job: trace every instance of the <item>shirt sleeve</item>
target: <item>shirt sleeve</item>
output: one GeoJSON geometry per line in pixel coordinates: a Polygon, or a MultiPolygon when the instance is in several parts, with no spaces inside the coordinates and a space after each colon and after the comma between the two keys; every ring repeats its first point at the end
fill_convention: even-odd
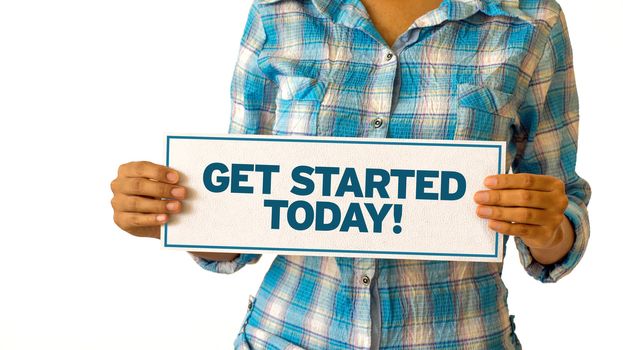
{"type": "Polygon", "coordinates": [[[261,254],[251,254],[241,253],[240,255],[231,261],[222,261],[210,260],[199,257],[191,254],[191,256],[199,266],[208,271],[225,274],[230,274],[235,272],[239,270],[243,267],[248,264],[253,264],[257,262],[261,258],[261,254]]]}
{"type": "Polygon", "coordinates": [[[258,6],[255,2],[251,6],[240,45],[238,58],[235,66],[230,88],[231,106],[231,116],[229,128],[229,133],[236,134],[271,134],[275,119],[276,100],[278,89],[277,85],[264,74],[258,65],[260,55],[266,41],[266,36],[258,6]]]}
{"type": "MultiPolygon", "coordinates": [[[[254,0],[251,6],[240,43],[239,51],[230,86],[231,108],[231,115],[229,127],[229,134],[271,134],[275,116],[275,101],[277,93],[277,85],[262,72],[258,65],[258,60],[266,39],[266,35],[262,23],[258,6],[254,0]]],[[[192,255],[193,259],[203,268],[209,271],[228,274],[235,272],[247,264],[257,263],[262,254],[247,254],[243,253],[232,261],[220,261],[208,260],[192,255]]]]}
{"type": "Polygon", "coordinates": [[[591,194],[591,188],[588,182],[579,176],[575,170],[578,142],[579,106],[573,66],[572,49],[564,14],[560,11],[558,18],[551,31],[545,47],[544,53],[531,79],[525,99],[519,109],[521,127],[516,140],[517,148],[517,155],[513,162],[513,172],[543,174],[557,177],[565,183],[565,189],[569,202],[564,214],[572,224],[575,234],[575,241],[570,251],[559,262],[549,265],[542,265],[533,258],[528,248],[520,238],[515,237],[515,242],[518,249],[521,263],[529,275],[542,282],[555,282],[570,272],[577,265],[586,249],[589,237],[589,220],[587,208],[591,194]]]}

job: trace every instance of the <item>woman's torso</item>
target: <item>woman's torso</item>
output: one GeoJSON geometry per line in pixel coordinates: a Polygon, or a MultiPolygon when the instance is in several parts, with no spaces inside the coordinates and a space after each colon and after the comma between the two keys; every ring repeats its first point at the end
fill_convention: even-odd
{"type": "MultiPolygon", "coordinates": [[[[514,140],[519,123],[517,107],[529,79],[526,71],[534,68],[535,47],[541,39],[539,28],[528,14],[518,8],[494,1],[464,0],[445,0],[439,8],[420,18],[389,49],[375,29],[359,0],[330,1],[326,0],[300,1],[258,0],[262,8],[266,40],[257,65],[279,88],[276,98],[274,119],[262,126],[261,132],[279,135],[302,135],[507,141],[507,170],[516,152],[514,140]]],[[[502,264],[486,263],[301,256],[280,256],[273,262],[245,318],[244,326],[236,341],[236,348],[307,349],[347,348],[474,349],[520,348],[506,303],[507,291],[501,279],[502,264]]]]}

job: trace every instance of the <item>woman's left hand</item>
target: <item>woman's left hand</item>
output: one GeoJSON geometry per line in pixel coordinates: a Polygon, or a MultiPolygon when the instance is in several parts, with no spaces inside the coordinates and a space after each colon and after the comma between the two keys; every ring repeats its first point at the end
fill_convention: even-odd
{"type": "Polygon", "coordinates": [[[518,174],[505,174],[488,176],[484,183],[490,190],[479,191],[475,193],[474,200],[478,203],[477,216],[489,219],[488,226],[497,232],[520,237],[528,247],[538,250],[546,250],[558,246],[564,239],[562,222],[568,220],[564,214],[568,201],[564,183],[556,177],[525,173],[518,174]]]}

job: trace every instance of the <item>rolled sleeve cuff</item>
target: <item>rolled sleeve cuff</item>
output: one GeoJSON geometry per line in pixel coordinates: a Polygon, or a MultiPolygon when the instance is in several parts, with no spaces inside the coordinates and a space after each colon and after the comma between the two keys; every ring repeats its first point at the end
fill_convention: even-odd
{"type": "Polygon", "coordinates": [[[224,261],[208,260],[194,255],[189,253],[196,263],[204,269],[210,271],[218,273],[227,274],[233,273],[237,271],[247,264],[253,264],[257,262],[260,258],[262,254],[250,254],[242,253],[237,257],[231,261],[224,261]]]}
{"type": "Polygon", "coordinates": [[[544,283],[552,283],[557,281],[572,271],[582,258],[587,246],[589,235],[589,229],[588,216],[585,209],[581,208],[575,201],[569,201],[569,204],[564,213],[571,223],[574,228],[575,234],[575,240],[571,249],[559,262],[549,265],[542,265],[533,258],[528,248],[522,240],[515,236],[515,240],[521,263],[529,275],[544,283]]]}

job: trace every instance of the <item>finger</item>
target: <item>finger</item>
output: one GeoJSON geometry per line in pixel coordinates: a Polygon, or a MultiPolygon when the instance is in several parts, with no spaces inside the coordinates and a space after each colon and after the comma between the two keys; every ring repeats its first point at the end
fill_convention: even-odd
{"type": "Polygon", "coordinates": [[[113,208],[118,211],[125,212],[152,213],[178,213],[181,209],[181,202],[174,200],[166,200],[154,199],[146,197],[136,196],[130,196],[123,194],[118,194],[113,199],[113,208]]]}
{"type": "Polygon", "coordinates": [[[175,183],[179,180],[179,176],[178,172],[165,166],[146,161],[138,161],[124,164],[119,167],[118,172],[119,177],[131,177],[146,178],[169,183],[175,183]]]}
{"type": "Polygon", "coordinates": [[[484,185],[492,189],[523,189],[541,191],[556,191],[562,188],[564,191],[564,185],[561,180],[553,176],[527,173],[520,173],[518,174],[502,174],[489,176],[485,178],[484,185]]]}
{"type": "Polygon", "coordinates": [[[544,233],[544,228],[539,225],[534,225],[519,223],[511,223],[503,221],[492,220],[490,219],[488,223],[488,227],[497,232],[504,234],[516,236],[526,239],[530,239],[536,237],[540,234],[544,233]]]}
{"type": "Polygon", "coordinates": [[[508,207],[486,206],[479,206],[477,209],[477,215],[482,218],[494,219],[495,220],[500,221],[538,225],[543,225],[548,224],[551,220],[552,212],[540,209],[520,207],[508,207]]]}
{"type": "Polygon", "coordinates": [[[557,198],[561,197],[555,195],[550,192],[526,190],[522,189],[514,189],[510,190],[493,190],[477,191],[474,195],[474,201],[479,204],[494,206],[521,207],[525,207],[543,209],[549,209],[553,210],[560,209],[563,203],[557,198]]]}
{"type": "Polygon", "coordinates": [[[142,178],[133,178],[118,178],[113,184],[113,192],[129,195],[136,195],[160,198],[172,198],[183,199],[186,194],[186,189],[183,187],[150,180],[142,178]]]}
{"type": "Polygon", "coordinates": [[[169,216],[166,214],[149,214],[126,212],[115,212],[114,219],[115,223],[119,226],[124,229],[130,229],[140,227],[156,226],[160,225],[164,223],[168,220],[169,216]]]}

